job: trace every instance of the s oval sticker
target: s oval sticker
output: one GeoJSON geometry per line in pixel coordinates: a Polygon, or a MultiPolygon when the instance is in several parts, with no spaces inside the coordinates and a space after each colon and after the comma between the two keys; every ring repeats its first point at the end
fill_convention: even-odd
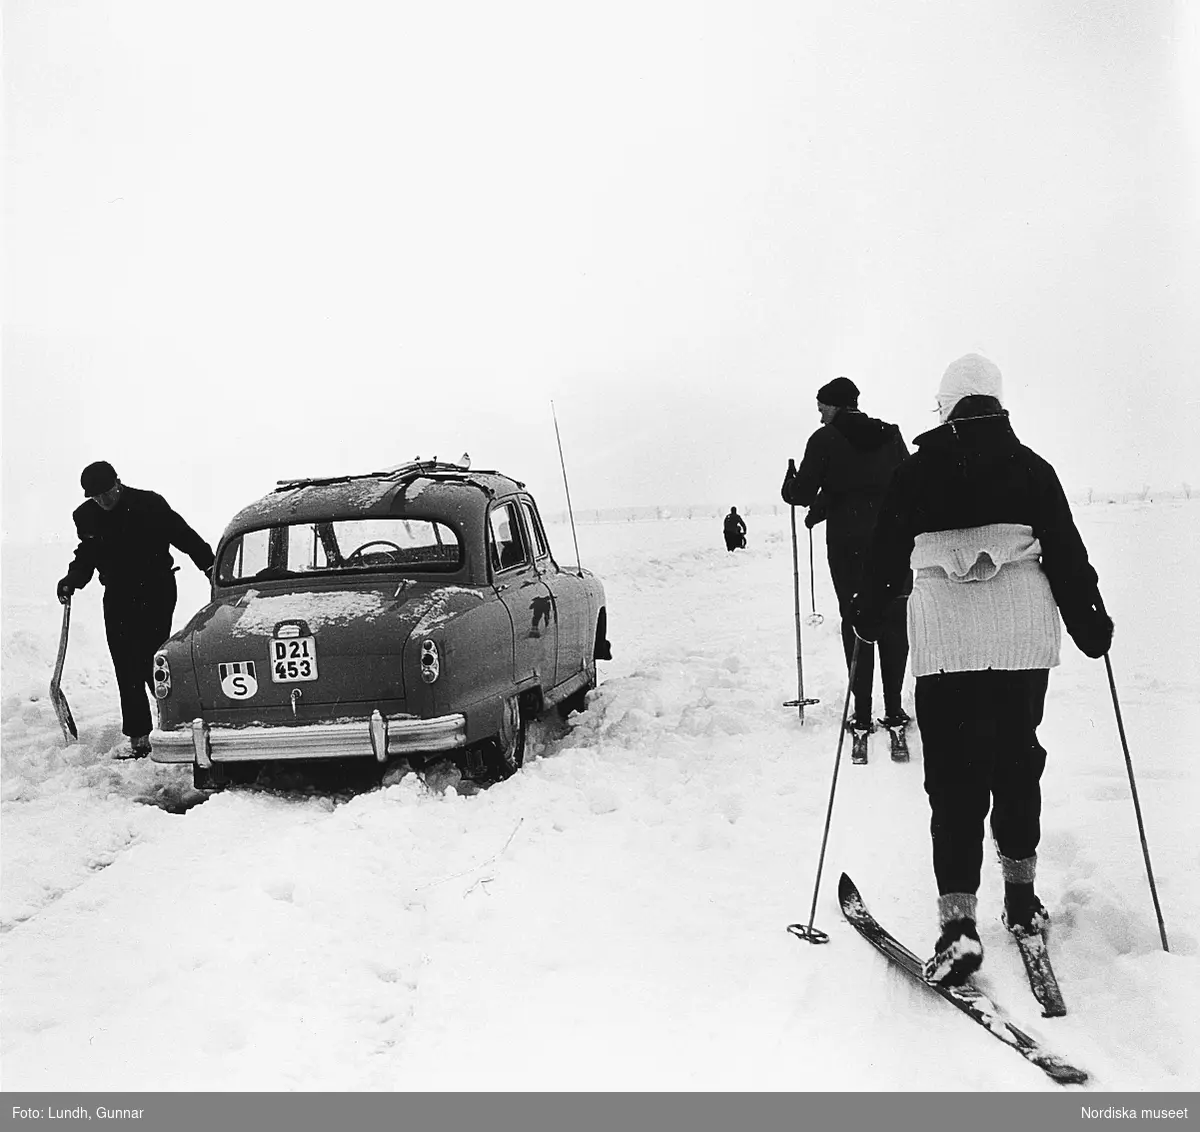
{"type": "Polygon", "coordinates": [[[254,661],[223,663],[218,665],[221,689],[226,696],[239,700],[253,697],[259,691],[254,661]]]}

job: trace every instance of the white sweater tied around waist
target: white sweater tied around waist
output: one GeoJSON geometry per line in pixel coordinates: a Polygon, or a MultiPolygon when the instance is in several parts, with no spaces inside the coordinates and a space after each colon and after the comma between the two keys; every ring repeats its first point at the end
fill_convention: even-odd
{"type": "Polygon", "coordinates": [[[918,534],[910,560],[914,575],[913,591],[908,603],[908,631],[914,677],[946,672],[1041,669],[1058,665],[1062,631],[1056,603],[1040,563],[1042,549],[1030,526],[1023,524],[993,524],[977,527],[918,534]]]}

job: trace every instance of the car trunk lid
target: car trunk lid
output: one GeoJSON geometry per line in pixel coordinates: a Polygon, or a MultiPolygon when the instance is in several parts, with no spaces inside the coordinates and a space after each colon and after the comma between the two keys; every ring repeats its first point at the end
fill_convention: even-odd
{"type": "Polygon", "coordinates": [[[264,721],[308,721],[362,715],[365,705],[386,704],[391,711],[403,711],[406,694],[403,660],[405,644],[413,630],[430,621],[430,612],[445,587],[408,580],[390,580],[374,585],[364,580],[350,590],[343,583],[299,591],[268,587],[252,588],[218,606],[202,631],[193,637],[193,661],[200,699],[207,719],[230,724],[264,721]]]}

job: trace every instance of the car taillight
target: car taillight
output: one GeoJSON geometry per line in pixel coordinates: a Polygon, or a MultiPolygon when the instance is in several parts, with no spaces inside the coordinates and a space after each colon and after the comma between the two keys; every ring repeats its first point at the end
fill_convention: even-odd
{"type": "Polygon", "coordinates": [[[166,653],[157,653],[154,658],[153,683],[155,696],[160,699],[164,699],[169,696],[171,689],[171,676],[166,653]]]}
{"type": "Polygon", "coordinates": [[[422,642],[420,656],[420,671],[422,679],[427,683],[431,684],[437,680],[440,674],[440,661],[437,647],[434,641],[428,639],[422,642]]]}

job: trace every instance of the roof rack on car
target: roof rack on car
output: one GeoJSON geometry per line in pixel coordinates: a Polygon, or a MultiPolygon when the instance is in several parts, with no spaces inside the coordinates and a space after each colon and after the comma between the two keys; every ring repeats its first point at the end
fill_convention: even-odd
{"type": "Polygon", "coordinates": [[[401,482],[425,476],[468,482],[475,475],[502,475],[494,470],[469,470],[467,459],[464,455],[464,463],[441,462],[435,459],[423,461],[418,459],[401,464],[392,468],[370,472],[326,477],[310,477],[279,480],[274,490],[278,492],[313,486],[325,486],[367,479],[377,479],[401,482]]]}

